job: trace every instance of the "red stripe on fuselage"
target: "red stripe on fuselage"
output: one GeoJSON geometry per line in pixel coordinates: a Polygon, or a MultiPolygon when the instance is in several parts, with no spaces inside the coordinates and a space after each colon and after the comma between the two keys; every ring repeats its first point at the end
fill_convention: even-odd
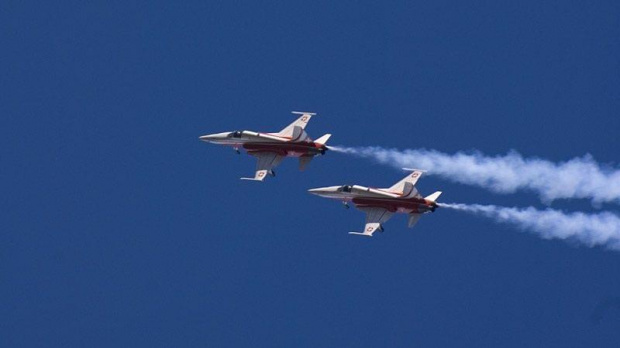
{"type": "Polygon", "coordinates": [[[272,152],[284,154],[291,152],[307,155],[315,155],[320,153],[320,148],[316,147],[314,143],[268,143],[263,142],[259,143],[244,143],[242,147],[251,152],[272,152]]]}
{"type": "Polygon", "coordinates": [[[424,212],[430,210],[431,206],[422,198],[399,199],[379,198],[362,198],[356,197],[351,200],[356,206],[363,207],[378,207],[383,208],[389,211],[394,212],[400,209],[404,209],[409,210],[416,212],[424,212]]]}

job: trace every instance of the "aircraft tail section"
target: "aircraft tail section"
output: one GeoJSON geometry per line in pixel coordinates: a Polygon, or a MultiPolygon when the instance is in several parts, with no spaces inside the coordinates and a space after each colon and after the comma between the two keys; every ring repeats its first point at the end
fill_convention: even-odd
{"type": "Polygon", "coordinates": [[[408,223],[408,227],[411,228],[415,226],[415,225],[419,220],[422,215],[417,213],[411,213],[410,215],[409,213],[408,223]]]}
{"type": "Polygon", "coordinates": [[[326,134],[322,136],[314,141],[316,143],[321,145],[325,145],[331,136],[331,134],[326,134]]]}
{"type": "Polygon", "coordinates": [[[299,157],[299,169],[300,171],[304,171],[307,166],[313,158],[313,156],[303,156],[299,157]]]}
{"type": "Polygon", "coordinates": [[[433,202],[436,202],[438,198],[442,193],[442,191],[436,191],[436,192],[424,198],[427,200],[429,200],[433,202]]]}

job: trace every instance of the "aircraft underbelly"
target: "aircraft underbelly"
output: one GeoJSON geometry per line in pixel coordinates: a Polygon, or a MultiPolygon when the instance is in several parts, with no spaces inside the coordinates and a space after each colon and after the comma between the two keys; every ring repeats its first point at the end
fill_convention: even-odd
{"type": "Polygon", "coordinates": [[[273,152],[278,153],[285,156],[293,157],[297,157],[309,155],[315,155],[319,153],[319,150],[311,144],[295,143],[244,143],[243,146],[248,152],[273,152]]]}
{"type": "Polygon", "coordinates": [[[392,212],[409,213],[423,213],[429,211],[430,207],[422,200],[414,199],[403,200],[405,199],[367,198],[362,198],[358,197],[351,200],[357,207],[380,207],[392,212]]]}

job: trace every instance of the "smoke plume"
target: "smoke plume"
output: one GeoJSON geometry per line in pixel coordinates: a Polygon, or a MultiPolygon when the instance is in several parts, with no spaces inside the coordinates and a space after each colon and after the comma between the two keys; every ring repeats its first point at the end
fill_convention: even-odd
{"type": "Polygon", "coordinates": [[[486,217],[500,223],[511,224],[523,230],[535,233],[545,239],[558,239],[575,241],[588,246],[603,246],[615,250],[620,250],[620,218],[613,213],[605,212],[594,214],[589,214],[581,212],[567,213],[554,209],[539,210],[533,207],[523,208],[514,208],[491,205],[467,204],[452,204],[440,203],[439,207],[454,209],[486,217]]]}
{"type": "Polygon", "coordinates": [[[498,193],[510,193],[520,190],[535,192],[544,202],[550,202],[556,199],[576,198],[589,199],[596,204],[607,202],[620,203],[620,170],[600,165],[589,155],[564,162],[556,163],[537,158],[524,158],[516,152],[511,152],[506,155],[490,157],[477,152],[469,153],[458,152],[452,155],[433,150],[417,149],[401,150],[372,147],[351,148],[347,147],[331,147],[335,151],[373,159],[381,163],[399,168],[410,167],[428,170],[429,174],[436,175],[451,181],[485,188],[498,193]]]}

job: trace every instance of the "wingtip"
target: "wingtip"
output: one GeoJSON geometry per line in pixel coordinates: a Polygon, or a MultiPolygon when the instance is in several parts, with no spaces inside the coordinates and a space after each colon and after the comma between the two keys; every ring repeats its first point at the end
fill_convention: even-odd
{"type": "Polygon", "coordinates": [[[264,180],[253,178],[241,177],[240,180],[251,181],[257,181],[261,182],[264,180]]]}
{"type": "Polygon", "coordinates": [[[370,237],[372,237],[372,235],[364,233],[358,232],[348,232],[348,234],[355,235],[360,235],[370,237]]]}

